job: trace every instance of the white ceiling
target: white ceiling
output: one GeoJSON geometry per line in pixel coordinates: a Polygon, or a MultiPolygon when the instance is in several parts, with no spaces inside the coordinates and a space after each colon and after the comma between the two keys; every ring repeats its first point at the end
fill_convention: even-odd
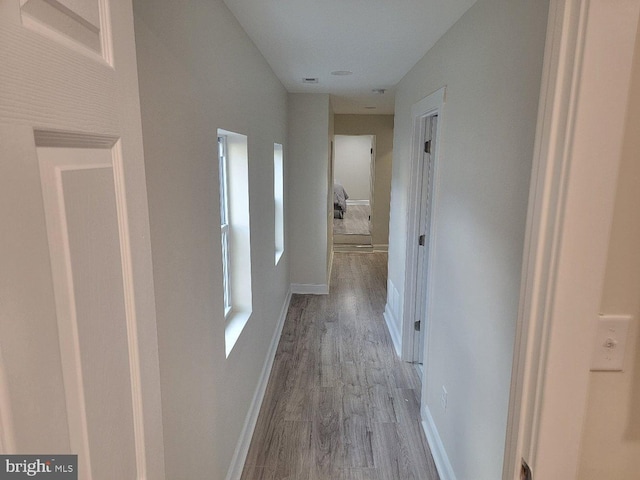
{"type": "Polygon", "coordinates": [[[289,92],[330,93],[335,113],[392,114],[394,109],[394,87],[402,78],[451,26],[452,26],[476,0],[224,0],[289,92]],[[311,85],[301,83],[304,77],[317,77],[320,83],[311,85]],[[333,76],[331,72],[342,70],[354,72],[348,76],[333,76]],[[388,89],[383,95],[372,93],[372,89],[388,89]],[[364,109],[374,105],[376,109],[364,109]]]}

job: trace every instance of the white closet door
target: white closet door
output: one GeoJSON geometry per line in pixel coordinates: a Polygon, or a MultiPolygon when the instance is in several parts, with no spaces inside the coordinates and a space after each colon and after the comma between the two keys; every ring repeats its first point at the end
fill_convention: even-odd
{"type": "Polygon", "coordinates": [[[0,452],[24,454],[78,454],[80,480],[164,480],[164,469],[157,342],[132,11],[130,0],[0,0],[0,452]]]}

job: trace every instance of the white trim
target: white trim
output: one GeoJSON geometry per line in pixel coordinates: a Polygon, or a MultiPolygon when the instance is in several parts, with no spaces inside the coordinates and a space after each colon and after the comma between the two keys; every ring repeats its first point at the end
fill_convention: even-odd
{"type": "Polygon", "coordinates": [[[329,254],[330,256],[328,269],[327,286],[327,294],[329,293],[330,289],[331,279],[333,267],[334,253],[334,248],[333,243],[330,243],[330,247],[329,254]]]}
{"type": "MultiPolygon", "coordinates": [[[[411,147],[411,182],[409,190],[408,205],[409,216],[407,226],[406,258],[405,263],[405,285],[403,302],[401,358],[406,361],[413,361],[413,346],[416,285],[418,262],[418,246],[417,241],[420,221],[418,205],[419,201],[421,176],[418,174],[420,161],[422,157],[422,149],[418,147],[423,143],[425,118],[434,115],[439,117],[436,133],[437,137],[442,129],[443,106],[445,101],[446,87],[442,87],[412,106],[413,132],[411,147]]],[[[436,136],[435,142],[433,180],[433,192],[431,208],[430,229],[430,239],[428,264],[433,265],[433,253],[435,249],[435,239],[438,197],[439,155],[439,140],[436,136]]],[[[428,270],[426,288],[430,289],[432,284],[431,275],[432,268],[428,270]]],[[[425,308],[425,313],[429,310],[428,303],[425,308]]],[[[427,351],[425,347],[424,353],[426,358],[427,351]]],[[[426,331],[425,338],[429,337],[426,331]]]]}
{"type": "Polygon", "coordinates": [[[400,332],[398,328],[398,321],[394,316],[388,303],[386,303],[384,312],[383,316],[389,332],[396,352],[398,356],[401,356],[401,337],[400,332]]]}
{"type": "Polygon", "coordinates": [[[368,200],[346,200],[346,204],[349,205],[359,205],[368,206],[370,205],[370,201],[368,200]]]}
{"type": "Polygon", "coordinates": [[[516,341],[503,480],[518,479],[520,458],[527,460],[536,478],[558,478],[573,480],[577,478],[589,380],[590,355],[604,277],[618,166],[620,157],[640,4],[640,0],[609,2],[601,0],[551,0],[544,71],[528,214],[520,308],[516,341]],[[606,122],[593,121],[606,111],[606,122]]]}
{"type": "Polygon", "coordinates": [[[229,358],[229,357],[241,334],[251,317],[252,313],[251,311],[234,311],[230,308],[229,312],[225,311],[226,329],[225,327],[225,358],[229,358]]]}
{"type": "Polygon", "coordinates": [[[280,316],[269,347],[266,358],[256,389],[239,438],[234,453],[226,478],[226,480],[240,480],[248,452],[268,383],[268,382],[289,307],[292,293],[290,289],[287,294],[280,313],[280,316]]]}
{"type": "Polygon", "coordinates": [[[291,283],[291,292],[294,294],[306,294],[325,295],[329,293],[329,284],[305,284],[291,283]]]}
{"type": "Polygon", "coordinates": [[[139,325],[135,297],[131,237],[129,225],[127,199],[125,184],[125,169],[121,142],[119,139],[112,149],[113,172],[120,245],[121,251],[121,266],[122,270],[128,347],[134,435],[134,441],[138,479],[147,479],[147,467],[146,446],[144,424],[144,408],[142,390],[141,358],[138,335],[139,325]]]}
{"type": "MultiPolygon", "coordinates": [[[[112,149],[109,162],[95,162],[91,159],[78,161],[56,158],[38,152],[38,156],[48,241],[49,245],[58,328],[58,338],[62,368],[71,449],[83,457],[83,462],[79,466],[79,474],[84,478],[91,479],[91,453],[89,439],[84,382],[82,374],[82,363],[71,255],[62,176],[62,171],[73,170],[108,169],[113,170],[114,153],[112,149]]],[[[129,305],[125,305],[127,324],[127,332],[129,335],[129,305]]],[[[137,448],[136,442],[136,461],[138,461],[137,448]]],[[[116,191],[116,204],[119,196],[116,191]]],[[[123,276],[127,273],[123,270],[123,276]]]]}
{"type": "Polygon", "coordinates": [[[437,469],[440,480],[457,480],[452,466],[434,421],[426,404],[423,404],[421,411],[421,416],[423,420],[421,423],[423,429],[437,469]]]}

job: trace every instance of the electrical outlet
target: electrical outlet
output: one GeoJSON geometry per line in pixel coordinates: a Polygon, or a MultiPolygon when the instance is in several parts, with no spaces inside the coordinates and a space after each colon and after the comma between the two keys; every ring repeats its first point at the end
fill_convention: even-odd
{"type": "Polygon", "coordinates": [[[447,407],[448,393],[444,385],[442,386],[441,399],[440,397],[441,402],[442,409],[446,411],[447,407]]]}

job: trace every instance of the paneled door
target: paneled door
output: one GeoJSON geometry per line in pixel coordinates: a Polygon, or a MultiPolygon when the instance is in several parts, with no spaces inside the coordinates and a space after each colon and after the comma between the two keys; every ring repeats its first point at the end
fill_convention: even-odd
{"type": "Polygon", "coordinates": [[[78,454],[80,480],[164,480],[164,468],[157,340],[132,10],[131,0],[0,0],[0,452],[24,454],[78,454]]]}

